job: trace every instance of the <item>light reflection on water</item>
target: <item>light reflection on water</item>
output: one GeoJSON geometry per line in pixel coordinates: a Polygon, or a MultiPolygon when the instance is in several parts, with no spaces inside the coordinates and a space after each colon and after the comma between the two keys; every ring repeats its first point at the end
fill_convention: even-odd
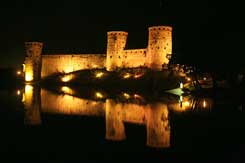
{"type": "Polygon", "coordinates": [[[82,98],[75,96],[75,90],[72,89],[66,86],[61,87],[62,94],[55,93],[42,88],[31,86],[33,85],[26,85],[24,90],[22,99],[25,109],[25,124],[30,125],[38,125],[42,124],[41,113],[52,114],[87,116],[105,117],[105,136],[106,140],[119,141],[125,140],[127,137],[125,129],[125,123],[127,123],[146,126],[146,145],[150,147],[161,148],[167,148],[171,146],[170,141],[170,132],[169,113],[170,111],[177,112],[181,112],[190,111],[196,109],[207,110],[211,109],[213,103],[211,99],[207,98],[201,99],[197,99],[190,97],[179,97],[180,99],[175,98],[169,99],[167,96],[166,99],[147,103],[142,95],[134,93],[130,93],[123,92],[119,95],[125,99],[120,101],[120,100],[109,97],[105,97],[102,92],[96,91],[93,93],[93,97],[82,98]]]}

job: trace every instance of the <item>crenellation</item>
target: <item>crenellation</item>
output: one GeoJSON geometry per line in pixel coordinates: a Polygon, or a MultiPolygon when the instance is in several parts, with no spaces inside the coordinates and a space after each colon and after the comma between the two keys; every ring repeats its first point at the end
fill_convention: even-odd
{"type": "Polygon", "coordinates": [[[42,79],[43,78],[51,75],[57,73],[68,73],[79,70],[99,68],[102,69],[106,68],[107,71],[114,71],[119,68],[124,68],[147,67],[154,70],[158,71],[162,70],[163,66],[164,65],[168,64],[172,54],[172,27],[168,26],[156,26],[148,28],[149,32],[148,45],[146,48],[138,49],[125,49],[127,41],[128,33],[124,31],[111,31],[107,32],[107,47],[106,54],[47,54],[41,55],[42,51],[43,43],[39,42],[26,42],[25,44],[27,57],[25,58],[26,70],[26,81],[35,81],[40,79],[40,74],[42,79]]]}

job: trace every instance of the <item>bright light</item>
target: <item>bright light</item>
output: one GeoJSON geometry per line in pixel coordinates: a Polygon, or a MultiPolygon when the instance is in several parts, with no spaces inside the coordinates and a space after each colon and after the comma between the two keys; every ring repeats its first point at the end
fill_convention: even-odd
{"type": "Polygon", "coordinates": [[[73,75],[66,75],[60,79],[62,80],[60,81],[65,82],[69,82],[73,77],[73,75]]]}
{"type": "Polygon", "coordinates": [[[191,81],[191,77],[190,79],[188,76],[187,81],[191,81]]]}
{"type": "Polygon", "coordinates": [[[64,68],[64,72],[67,73],[73,72],[74,70],[72,66],[67,66],[64,68]]]}
{"type": "Polygon", "coordinates": [[[131,78],[131,74],[127,73],[122,77],[125,79],[129,78],[130,76],[131,78]]]}
{"type": "Polygon", "coordinates": [[[206,101],[204,99],[203,103],[203,107],[206,108],[206,101]]]}
{"type": "Polygon", "coordinates": [[[23,68],[23,72],[25,72],[25,64],[22,64],[23,68]]]}
{"type": "Polygon", "coordinates": [[[189,101],[185,101],[184,103],[183,101],[183,106],[185,107],[189,107],[190,106],[190,102],[189,101]]]}
{"type": "Polygon", "coordinates": [[[100,73],[96,73],[95,77],[96,75],[96,78],[100,78],[105,74],[102,72],[98,72],[100,73]]]}
{"type": "Polygon", "coordinates": [[[100,92],[96,92],[95,95],[97,98],[103,98],[103,96],[100,92]]]}
{"type": "Polygon", "coordinates": [[[62,86],[61,89],[61,91],[65,93],[66,94],[73,94],[73,90],[70,88],[66,86],[62,86]]]}
{"type": "Polygon", "coordinates": [[[22,102],[25,102],[25,94],[23,92],[22,98],[22,102]]]}
{"type": "Polygon", "coordinates": [[[134,75],[134,79],[135,77],[136,79],[142,77],[144,75],[142,74],[138,74],[134,75]]]}
{"type": "Polygon", "coordinates": [[[33,86],[29,85],[26,85],[25,88],[25,93],[28,93],[33,92],[33,86]]]}
{"type": "Polygon", "coordinates": [[[180,95],[179,101],[182,102],[183,101],[183,97],[181,96],[180,95]]]}
{"type": "Polygon", "coordinates": [[[130,95],[126,93],[123,93],[123,96],[127,99],[131,98],[130,97],[130,95]]]}
{"type": "Polygon", "coordinates": [[[180,88],[183,89],[183,83],[181,81],[180,86],[180,88]]]}
{"type": "Polygon", "coordinates": [[[204,76],[203,80],[207,80],[206,76],[205,78],[204,76]]]}
{"type": "Polygon", "coordinates": [[[17,90],[17,95],[20,95],[21,93],[21,91],[19,90],[17,90]]]}
{"type": "Polygon", "coordinates": [[[98,65],[94,64],[91,66],[94,68],[98,68],[98,65]]]}
{"type": "Polygon", "coordinates": [[[17,73],[16,71],[17,75],[21,75],[21,71],[17,71],[17,73]]]}
{"type": "Polygon", "coordinates": [[[136,94],[134,94],[135,99],[136,98],[139,98],[140,96],[136,94]]]}
{"type": "Polygon", "coordinates": [[[27,81],[28,82],[33,80],[33,75],[30,73],[26,72],[25,77],[25,81],[27,81]]]}

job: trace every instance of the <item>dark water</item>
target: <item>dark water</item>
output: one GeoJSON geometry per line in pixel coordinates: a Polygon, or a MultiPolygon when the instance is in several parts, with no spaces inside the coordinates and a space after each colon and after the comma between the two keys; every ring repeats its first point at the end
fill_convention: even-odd
{"type": "Polygon", "coordinates": [[[136,161],[159,162],[245,162],[245,113],[244,102],[240,96],[232,95],[223,95],[213,97],[205,96],[196,97],[190,96],[161,95],[156,101],[146,101],[147,98],[139,94],[133,93],[122,92],[114,97],[106,96],[104,92],[94,91],[82,97],[76,95],[76,91],[68,87],[61,87],[59,91],[54,92],[41,88],[37,88],[29,85],[24,88],[0,90],[1,142],[1,160],[18,162],[22,161],[31,162],[37,161],[46,162],[93,162],[98,161],[115,162],[136,161]]]}

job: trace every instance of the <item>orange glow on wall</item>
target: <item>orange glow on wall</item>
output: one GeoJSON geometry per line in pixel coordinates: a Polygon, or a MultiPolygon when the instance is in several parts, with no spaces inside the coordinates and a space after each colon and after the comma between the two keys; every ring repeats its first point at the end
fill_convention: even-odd
{"type": "Polygon", "coordinates": [[[68,82],[72,80],[74,76],[71,74],[70,75],[66,75],[61,78],[61,81],[64,82],[68,82]]]}
{"type": "Polygon", "coordinates": [[[43,78],[51,75],[57,73],[68,73],[81,70],[89,69],[102,68],[100,69],[105,68],[105,63],[106,59],[105,54],[63,54],[49,55],[47,54],[42,56],[42,63],[41,78],[43,78]]]}
{"type": "Polygon", "coordinates": [[[22,64],[23,70],[24,73],[25,71],[26,67],[25,69],[25,64],[22,64]]]}
{"type": "Polygon", "coordinates": [[[29,82],[32,81],[33,81],[33,73],[28,71],[27,73],[26,71],[25,77],[25,81],[29,82]]]}
{"type": "Polygon", "coordinates": [[[62,86],[61,89],[62,92],[66,94],[71,94],[71,96],[74,92],[72,89],[66,86],[62,86]]]}

